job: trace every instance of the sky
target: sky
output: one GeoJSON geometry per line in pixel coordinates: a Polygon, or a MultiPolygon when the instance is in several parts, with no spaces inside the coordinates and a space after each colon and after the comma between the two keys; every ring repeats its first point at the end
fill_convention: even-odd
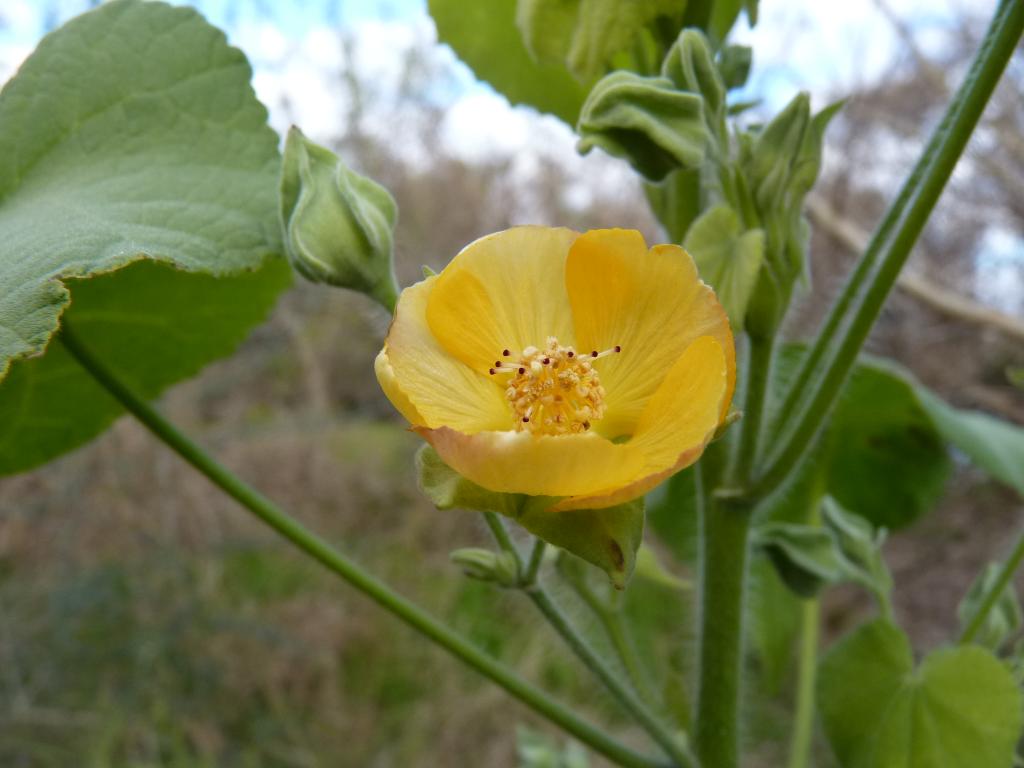
{"type": "MultiPolygon", "coordinates": [[[[196,7],[250,57],[254,70],[254,89],[270,110],[271,124],[283,135],[293,120],[314,140],[327,141],[345,131],[347,104],[338,84],[338,73],[351,65],[376,89],[363,128],[388,132],[402,117],[402,111],[417,109],[398,96],[403,74],[403,52],[415,47],[430,52],[424,65],[433,75],[420,95],[445,112],[440,135],[447,151],[468,161],[509,157],[513,171],[526,183],[545,161],[565,165],[569,179],[566,195],[569,205],[586,206],[593,185],[638,191],[636,182],[624,164],[594,152],[582,159],[576,152],[573,131],[556,119],[523,107],[512,107],[502,96],[478,81],[447,47],[436,45],[437,33],[426,9],[426,0],[304,0],[299,14],[295,4],[265,0],[173,0],[196,7]],[[341,46],[342,34],[353,42],[349,52],[341,46]]],[[[754,68],[744,95],[762,99],[767,110],[778,111],[798,90],[810,90],[815,109],[886,74],[904,47],[887,13],[899,18],[926,55],[940,49],[950,34],[951,21],[969,11],[984,18],[994,9],[995,0],[861,0],[854,2],[762,0],[759,22],[752,29],[743,16],[734,31],[733,40],[754,47],[754,68]]],[[[7,79],[46,31],[95,4],[95,0],[0,0],[0,81],[7,79]]],[[[986,249],[979,260],[982,297],[1004,308],[1024,310],[1024,279],[1019,235],[1003,230],[986,238],[986,249]]],[[[408,162],[428,162],[432,148],[399,141],[395,146],[408,162]]],[[[826,146],[826,165],[835,148],[826,146]]]]}

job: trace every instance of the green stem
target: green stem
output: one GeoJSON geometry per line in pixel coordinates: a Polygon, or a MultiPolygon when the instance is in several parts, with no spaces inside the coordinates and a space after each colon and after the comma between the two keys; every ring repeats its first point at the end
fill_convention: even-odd
{"type": "Polygon", "coordinates": [[[65,318],[58,339],[86,371],[156,436],[226,493],[298,548],[426,637],[583,742],[618,764],[630,768],[655,768],[659,763],[630,749],[607,735],[605,731],[580,718],[571,710],[528,682],[351,561],[212,458],[124,384],[99,360],[82,343],[65,318]]]}
{"type": "Polygon", "coordinates": [[[572,625],[546,592],[538,585],[526,590],[527,594],[551,625],[585,666],[602,682],[609,691],[663,749],[676,765],[691,768],[695,763],[681,743],[658,717],[654,715],[605,663],[602,659],[572,625]]]}
{"type": "Polygon", "coordinates": [[[741,501],[730,501],[713,496],[701,505],[702,529],[702,575],[700,652],[695,739],[698,755],[703,765],[715,768],[736,768],[738,761],[738,721],[742,671],[742,650],[745,582],[751,508],[741,501]]]}
{"type": "Polygon", "coordinates": [[[767,468],[759,476],[748,493],[754,498],[762,498],[780,486],[799,462],[828,415],[850,370],[886,299],[957,163],[1024,29],[1024,4],[1018,0],[1002,0],[967,76],[932,136],[928,146],[869,246],[855,272],[865,282],[855,299],[843,296],[853,315],[837,342],[830,335],[837,332],[838,322],[826,327],[816,344],[835,349],[795,423],[767,468]]]}
{"type": "Polygon", "coordinates": [[[630,637],[621,612],[617,610],[606,610],[597,614],[608,637],[631,681],[636,692],[644,701],[654,704],[660,703],[637,654],[635,646],[630,637]]]}
{"type": "Polygon", "coordinates": [[[817,599],[804,601],[801,612],[800,641],[796,709],[789,757],[788,768],[807,768],[809,761],[812,744],[815,707],[816,672],[819,637],[820,603],[817,599]]]}
{"type": "MultiPolygon", "coordinates": [[[[661,704],[660,699],[655,695],[624,624],[621,611],[616,606],[608,605],[597,596],[586,582],[585,578],[579,578],[560,569],[563,579],[574,591],[580,599],[591,611],[600,623],[617,654],[633,685],[635,691],[642,700],[652,704],[661,704]]],[[[616,591],[612,596],[620,594],[616,591]]]]}
{"type": "Polygon", "coordinates": [[[717,492],[709,474],[719,474],[711,466],[700,482],[701,550],[701,611],[699,677],[697,691],[697,715],[695,736],[699,759],[706,765],[718,768],[734,768],[738,763],[739,701],[742,679],[743,627],[749,530],[753,504],[741,498],[728,498],[731,489],[746,487],[756,462],[774,350],[774,337],[749,336],[749,345],[743,417],[736,449],[726,470],[726,489],[717,492]]]}
{"type": "Polygon", "coordinates": [[[505,526],[497,513],[491,512],[482,512],[484,519],[500,548],[512,556],[516,564],[518,573],[522,574],[522,559],[517,549],[511,539],[505,526]]]}
{"type": "Polygon", "coordinates": [[[986,618],[1003,593],[1024,558],[1024,532],[1019,537],[1012,552],[1003,565],[995,581],[979,607],[977,612],[963,632],[959,640],[960,644],[971,643],[983,625],[986,618]]]}
{"type": "Polygon", "coordinates": [[[536,584],[537,580],[537,576],[543,560],[546,544],[542,539],[538,538],[534,541],[534,546],[531,554],[530,559],[522,576],[522,587],[529,588],[536,584]]]}
{"type": "Polygon", "coordinates": [[[728,482],[745,484],[753,472],[757,457],[774,350],[774,335],[766,337],[750,336],[746,365],[747,383],[743,406],[743,416],[740,422],[740,435],[728,482]]]}

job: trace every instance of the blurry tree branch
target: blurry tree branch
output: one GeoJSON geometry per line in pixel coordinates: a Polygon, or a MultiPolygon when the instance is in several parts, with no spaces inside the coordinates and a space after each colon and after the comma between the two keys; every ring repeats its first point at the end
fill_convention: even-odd
{"type": "MultiPolygon", "coordinates": [[[[936,284],[912,268],[904,271],[898,279],[897,286],[913,297],[944,314],[961,321],[994,328],[1020,341],[1024,341],[1024,321],[1008,314],[989,308],[966,296],[936,284]]],[[[869,236],[859,225],[846,219],[821,198],[811,197],[808,201],[807,208],[811,221],[851,252],[860,253],[865,249],[869,236]]]]}

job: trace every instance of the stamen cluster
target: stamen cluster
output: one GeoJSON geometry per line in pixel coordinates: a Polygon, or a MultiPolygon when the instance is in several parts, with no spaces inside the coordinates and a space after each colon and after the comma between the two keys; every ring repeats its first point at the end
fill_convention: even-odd
{"type": "Polygon", "coordinates": [[[603,417],[605,391],[593,366],[595,360],[620,351],[618,346],[602,352],[595,351],[580,355],[571,347],[562,347],[556,337],[548,337],[543,350],[533,346],[526,347],[516,359],[508,349],[502,351],[503,360],[498,360],[490,371],[491,375],[512,374],[505,392],[515,417],[517,431],[529,430],[534,434],[557,435],[577,433],[589,430],[593,422],[603,417]]]}

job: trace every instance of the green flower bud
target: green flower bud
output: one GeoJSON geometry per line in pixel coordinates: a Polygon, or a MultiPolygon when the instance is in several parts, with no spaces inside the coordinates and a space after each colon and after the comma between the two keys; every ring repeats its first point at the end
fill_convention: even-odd
{"type": "Polygon", "coordinates": [[[626,158],[640,174],[652,181],[662,181],[673,169],[698,167],[703,160],[709,133],[703,119],[703,99],[699,95],[678,91],[670,79],[643,77],[627,71],[617,71],[605,77],[595,85],[583,106],[577,128],[580,138],[576,149],[585,155],[596,145],[611,155],[626,158]]]}
{"type": "Polygon", "coordinates": [[[465,575],[478,580],[493,582],[505,587],[515,587],[518,583],[519,576],[516,562],[512,555],[507,552],[496,553],[490,550],[479,548],[464,548],[453,551],[450,556],[451,561],[462,568],[465,575]]]}
{"type": "Polygon", "coordinates": [[[293,126],[287,136],[283,159],[280,192],[280,214],[286,252],[294,268],[308,279],[363,292],[376,300],[390,310],[394,309],[398,291],[392,264],[393,232],[398,210],[390,194],[379,184],[348,169],[333,152],[307,139],[298,128],[293,126]]]}
{"type": "Polygon", "coordinates": [[[809,95],[801,92],[760,132],[754,143],[750,175],[751,184],[759,210],[764,214],[772,210],[786,208],[786,196],[791,175],[803,147],[804,139],[810,120],[809,95]]]}

